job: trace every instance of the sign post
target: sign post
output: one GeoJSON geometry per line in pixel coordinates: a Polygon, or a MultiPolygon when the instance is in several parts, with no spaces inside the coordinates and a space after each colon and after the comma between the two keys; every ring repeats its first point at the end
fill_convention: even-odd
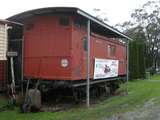
{"type": "Polygon", "coordinates": [[[16,99],[15,96],[15,73],[14,68],[15,70],[14,65],[14,57],[17,57],[18,55],[18,53],[13,51],[9,52],[11,51],[7,52],[7,56],[10,57],[11,73],[12,82],[11,85],[12,94],[14,101],[16,99]]]}
{"type": "Polygon", "coordinates": [[[90,20],[88,20],[87,23],[87,46],[86,59],[87,57],[86,62],[87,63],[86,66],[87,70],[86,75],[87,84],[86,91],[86,104],[88,108],[90,105],[90,20]]]}

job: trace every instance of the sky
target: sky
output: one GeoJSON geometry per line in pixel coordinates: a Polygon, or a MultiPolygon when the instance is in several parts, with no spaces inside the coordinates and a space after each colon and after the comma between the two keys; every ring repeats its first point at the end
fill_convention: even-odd
{"type": "Polygon", "coordinates": [[[61,7],[65,6],[70,7],[77,7],[93,15],[95,15],[99,14],[103,16],[106,16],[109,21],[108,24],[113,25],[117,24],[118,23],[122,23],[130,19],[130,16],[134,9],[141,7],[142,5],[148,1],[149,0],[2,0],[0,6],[0,19],[4,19],[14,15],[18,13],[24,12],[24,11],[38,8],[49,7],[61,7]],[[102,11],[100,12],[96,12],[92,10],[95,8],[99,9],[102,11]]]}

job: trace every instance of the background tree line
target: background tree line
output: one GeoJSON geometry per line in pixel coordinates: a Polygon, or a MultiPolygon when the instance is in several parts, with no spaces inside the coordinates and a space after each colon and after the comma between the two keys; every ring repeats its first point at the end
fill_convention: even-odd
{"type": "Polygon", "coordinates": [[[131,15],[131,20],[129,21],[127,21],[121,24],[117,24],[116,27],[123,31],[127,35],[133,39],[134,40],[130,42],[130,48],[129,46],[130,54],[129,69],[130,77],[131,79],[140,78],[144,78],[145,76],[145,72],[148,71],[152,73],[152,74],[159,70],[160,66],[160,1],[148,1],[148,2],[141,7],[142,8],[135,9],[133,13],[131,15]]]}

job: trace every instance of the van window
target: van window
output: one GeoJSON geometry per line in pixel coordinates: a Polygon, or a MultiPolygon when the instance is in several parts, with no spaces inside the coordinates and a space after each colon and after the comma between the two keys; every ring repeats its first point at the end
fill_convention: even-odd
{"type": "Polygon", "coordinates": [[[108,55],[111,57],[115,57],[116,55],[116,46],[112,45],[108,45],[108,55]]]}
{"type": "Polygon", "coordinates": [[[76,18],[74,21],[75,26],[79,28],[81,27],[81,23],[80,19],[76,18]]]}
{"type": "Polygon", "coordinates": [[[85,36],[83,39],[83,47],[84,51],[87,51],[87,38],[85,36]]]}
{"type": "Polygon", "coordinates": [[[78,17],[74,19],[74,24],[77,28],[81,28],[82,26],[85,27],[86,25],[86,20],[78,17]]]}
{"type": "Polygon", "coordinates": [[[60,17],[59,22],[60,25],[64,26],[68,26],[69,24],[69,17],[60,17]]]}

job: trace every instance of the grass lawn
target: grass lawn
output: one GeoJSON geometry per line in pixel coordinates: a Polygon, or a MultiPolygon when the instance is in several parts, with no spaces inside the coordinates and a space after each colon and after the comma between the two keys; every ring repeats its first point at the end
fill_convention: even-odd
{"type": "MultiPolygon", "coordinates": [[[[139,108],[145,104],[145,102],[146,102],[152,99],[156,100],[156,104],[160,106],[160,81],[139,80],[138,80],[136,80],[128,83],[128,95],[124,95],[114,96],[108,99],[103,101],[100,103],[90,107],[91,108],[80,107],[82,108],[74,108],[67,111],[59,112],[51,112],[31,113],[23,114],[19,112],[18,108],[15,108],[15,110],[11,110],[3,112],[0,113],[0,120],[103,120],[109,116],[111,116],[117,114],[122,113],[133,110],[139,108]]],[[[156,76],[152,76],[151,80],[160,80],[160,75],[154,75],[156,76]]],[[[126,87],[124,84],[120,87],[119,91],[125,91],[126,87]]],[[[0,106],[2,106],[5,102],[3,98],[1,96],[0,101],[0,106]]]]}

